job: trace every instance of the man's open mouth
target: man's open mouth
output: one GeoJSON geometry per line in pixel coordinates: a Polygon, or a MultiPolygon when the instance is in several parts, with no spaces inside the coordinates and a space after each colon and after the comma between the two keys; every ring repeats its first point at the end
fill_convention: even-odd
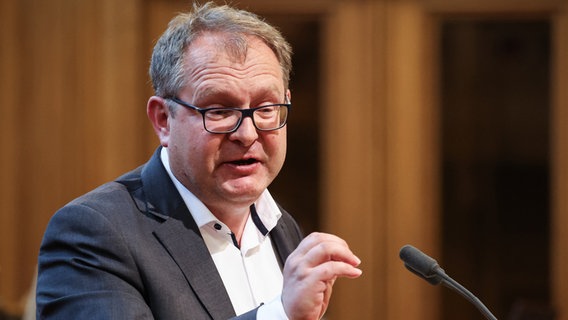
{"type": "Polygon", "coordinates": [[[240,166],[243,165],[250,165],[258,162],[258,160],[253,158],[249,158],[249,159],[238,160],[236,161],[232,161],[229,163],[240,166]]]}

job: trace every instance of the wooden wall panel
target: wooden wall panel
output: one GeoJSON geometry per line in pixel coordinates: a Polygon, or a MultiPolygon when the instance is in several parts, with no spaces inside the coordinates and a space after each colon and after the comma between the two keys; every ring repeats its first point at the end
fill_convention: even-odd
{"type": "Polygon", "coordinates": [[[15,187],[17,183],[17,143],[16,139],[18,126],[16,122],[17,116],[15,107],[7,106],[17,106],[16,83],[19,74],[18,70],[19,60],[18,51],[15,45],[18,38],[16,33],[17,27],[17,18],[19,7],[15,1],[0,1],[0,38],[4,44],[0,46],[0,94],[2,101],[0,108],[0,145],[1,149],[0,154],[0,308],[5,307],[12,291],[17,286],[17,280],[14,275],[19,271],[15,257],[18,246],[16,227],[17,218],[16,213],[17,205],[16,201],[17,191],[15,187]]]}
{"type": "Polygon", "coordinates": [[[397,254],[403,244],[411,243],[436,254],[437,229],[436,122],[432,112],[433,94],[430,85],[432,76],[432,50],[425,15],[418,3],[410,1],[402,2],[369,1],[365,2],[345,2],[338,6],[328,20],[327,46],[326,95],[324,136],[324,230],[343,235],[363,260],[363,278],[355,281],[338,281],[334,290],[334,300],[330,308],[329,319],[437,319],[437,294],[430,286],[406,271],[397,254]]]}
{"type": "Polygon", "coordinates": [[[0,169],[2,211],[0,215],[1,240],[0,263],[0,305],[11,313],[19,313],[23,304],[23,298],[31,286],[37,259],[37,252],[45,226],[54,211],[73,198],[143,162],[149,155],[143,148],[147,135],[143,134],[145,127],[146,52],[141,47],[141,1],[133,0],[124,1],[100,0],[81,1],[61,0],[52,1],[27,0],[23,1],[1,1],[1,19],[3,24],[1,29],[2,49],[1,93],[4,99],[1,108],[2,165],[0,169]]]}
{"type": "Polygon", "coordinates": [[[384,285],[385,281],[385,242],[384,221],[385,213],[381,205],[385,199],[383,184],[378,181],[383,174],[384,154],[378,139],[384,137],[384,127],[382,123],[384,108],[382,73],[385,59],[383,53],[376,50],[384,44],[384,35],[374,34],[377,29],[384,33],[383,19],[373,19],[374,14],[384,14],[382,7],[376,7],[370,2],[343,2],[334,7],[325,21],[324,70],[324,102],[322,108],[322,169],[323,202],[322,207],[322,230],[336,234],[345,239],[356,254],[362,259],[363,276],[355,280],[338,279],[334,288],[334,293],[328,314],[329,319],[360,319],[383,318],[386,309],[384,285]]]}
{"type": "Polygon", "coordinates": [[[438,231],[439,215],[437,205],[439,184],[437,156],[439,152],[437,144],[437,115],[433,99],[435,95],[433,91],[435,62],[431,55],[437,44],[433,41],[431,19],[418,1],[401,1],[389,4],[387,16],[387,60],[386,81],[387,107],[386,118],[383,124],[387,129],[387,147],[384,151],[387,158],[386,172],[387,203],[386,208],[387,222],[384,230],[387,234],[388,242],[387,254],[384,258],[388,261],[387,275],[388,310],[387,319],[401,318],[412,319],[439,319],[439,288],[435,288],[411,274],[405,269],[400,261],[396,261],[399,249],[406,244],[413,244],[434,257],[439,257],[438,246],[439,236],[438,231]]]}
{"type": "Polygon", "coordinates": [[[552,259],[551,282],[553,300],[557,313],[557,320],[568,320],[568,262],[568,89],[568,1],[564,1],[559,9],[553,17],[553,46],[554,50],[553,57],[553,109],[551,122],[553,127],[552,134],[552,147],[553,151],[552,158],[552,200],[551,239],[552,246],[551,255],[552,259]]]}

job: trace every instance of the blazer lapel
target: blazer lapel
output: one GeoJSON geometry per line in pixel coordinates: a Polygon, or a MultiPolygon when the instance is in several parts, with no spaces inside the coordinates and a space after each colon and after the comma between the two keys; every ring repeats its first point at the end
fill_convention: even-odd
{"type": "Polygon", "coordinates": [[[162,164],[159,156],[161,148],[159,148],[141,172],[144,194],[149,212],[166,220],[153,231],[155,235],[182,271],[192,289],[210,314],[213,319],[227,319],[235,316],[234,310],[221,278],[200,233],[198,228],[186,206],[162,164]]]}
{"type": "Polygon", "coordinates": [[[210,255],[208,250],[203,241],[197,227],[189,229],[179,220],[175,219],[168,219],[155,230],[154,234],[158,238],[175,261],[184,274],[190,286],[208,311],[213,319],[227,319],[235,316],[234,310],[219,274],[210,255]]]}

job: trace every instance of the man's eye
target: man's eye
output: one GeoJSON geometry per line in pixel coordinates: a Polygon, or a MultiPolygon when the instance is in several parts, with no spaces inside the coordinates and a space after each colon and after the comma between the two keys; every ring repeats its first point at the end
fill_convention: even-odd
{"type": "Polygon", "coordinates": [[[235,115],[235,111],[230,109],[214,109],[212,110],[208,110],[206,113],[207,116],[213,119],[220,119],[230,117],[234,115],[235,115]]]}
{"type": "Polygon", "coordinates": [[[275,106],[267,106],[269,107],[264,107],[260,109],[257,110],[257,113],[259,113],[263,115],[270,115],[276,112],[277,111],[277,107],[275,106]]]}

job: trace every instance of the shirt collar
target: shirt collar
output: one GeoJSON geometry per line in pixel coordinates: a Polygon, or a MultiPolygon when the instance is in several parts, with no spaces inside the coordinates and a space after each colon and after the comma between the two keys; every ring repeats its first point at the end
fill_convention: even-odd
{"type": "MultiPolygon", "coordinates": [[[[223,228],[228,230],[225,224],[218,220],[209,209],[174,176],[169,165],[169,158],[167,148],[163,147],[160,154],[161,160],[168,174],[176,187],[197,225],[200,229],[208,225],[212,227],[219,223],[223,228]]],[[[257,200],[251,207],[251,217],[259,232],[264,236],[276,226],[278,220],[282,214],[275,201],[267,189],[265,189],[257,200]]]]}

